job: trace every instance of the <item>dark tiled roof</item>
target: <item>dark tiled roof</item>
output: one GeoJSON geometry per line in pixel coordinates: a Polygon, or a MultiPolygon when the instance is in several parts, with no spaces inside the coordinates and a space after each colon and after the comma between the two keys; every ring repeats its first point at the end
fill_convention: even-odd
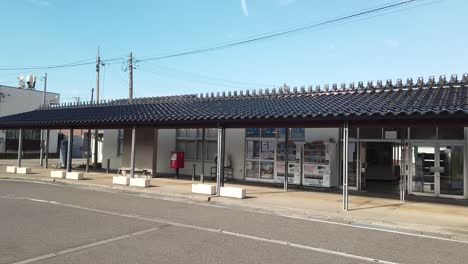
{"type": "Polygon", "coordinates": [[[45,128],[90,127],[106,127],[135,125],[170,126],[183,126],[189,124],[215,125],[219,123],[235,123],[239,125],[249,122],[298,121],[303,120],[309,122],[329,120],[374,120],[385,119],[396,120],[410,116],[415,119],[422,118],[454,117],[468,119],[467,91],[468,83],[466,74],[462,81],[454,80],[447,82],[441,80],[437,83],[432,79],[427,83],[420,81],[414,85],[410,80],[405,86],[399,80],[397,85],[378,83],[374,86],[370,82],[366,87],[361,83],[355,88],[353,84],[349,88],[333,86],[319,91],[304,88],[298,89],[280,88],[279,90],[222,94],[217,96],[189,95],[184,96],[144,98],[135,99],[130,103],[126,99],[102,103],[98,105],[84,103],[44,108],[30,112],[0,118],[0,128],[31,127],[45,128]]]}

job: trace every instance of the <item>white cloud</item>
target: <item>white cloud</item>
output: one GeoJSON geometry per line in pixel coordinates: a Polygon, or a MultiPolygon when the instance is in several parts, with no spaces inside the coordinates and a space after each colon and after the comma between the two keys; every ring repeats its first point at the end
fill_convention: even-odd
{"type": "Polygon", "coordinates": [[[51,3],[49,1],[45,0],[30,0],[30,4],[31,3],[38,6],[49,6],[51,3]]]}
{"type": "Polygon", "coordinates": [[[241,0],[241,4],[244,15],[245,16],[249,16],[249,14],[247,6],[247,0],[241,0]]]}

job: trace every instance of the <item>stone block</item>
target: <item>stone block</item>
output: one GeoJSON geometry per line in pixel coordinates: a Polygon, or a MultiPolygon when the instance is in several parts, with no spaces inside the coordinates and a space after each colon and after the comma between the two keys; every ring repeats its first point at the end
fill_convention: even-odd
{"type": "Polygon", "coordinates": [[[242,199],[246,198],[246,189],[242,188],[232,187],[221,187],[220,190],[220,196],[227,197],[237,198],[242,199]]]}
{"type": "Polygon", "coordinates": [[[192,184],[192,193],[195,193],[212,195],[216,194],[216,187],[215,185],[203,184],[192,184]]]}
{"type": "Polygon", "coordinates": [[[113,184],[122,185],[129,185],[130,183],[130,179],[129,177],[121,176],[114,176],[113,179],[113,184]]]}
{"type": "Polygon", "coordinates": [[[25,167],[17,167],[16,169],[16,173],[19,174],[30,174],[31,172],[31,168],[25,167]]]}
{"type": "Polygon", "coordinates": [[[83,180],[84,178],[83,173],[81,172],[66,172],[66,179],[79,180],[83,180]]]}
{"type": "Polygon", "coordinates": [[[51,177],[54,178],[65,179],[66,177],[66,172],[64,171],[51,171],[51,177]]]}
{"type": "Polygon", "coordinates": [[[142,187],[145,188],[150,186],[150,179],[140,178],[130,178],[130,186],[142,187]]]}
{"type": "Polygon", "coordinates": [[[17,167],[15,166],[7,166],[6,168],[6,172],[9,173],[16,173],[16,171],[17,167]]]}

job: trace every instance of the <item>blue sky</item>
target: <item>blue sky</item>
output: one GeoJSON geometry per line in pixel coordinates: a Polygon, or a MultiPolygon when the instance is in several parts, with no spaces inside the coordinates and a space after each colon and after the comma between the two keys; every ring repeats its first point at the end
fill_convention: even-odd
{"type": "MultiPolygon", "coordinates": [[[[400,12],[270,40],[208,53],[137,64],[134,74],[134,88],[136,97],[267,88],[277,87],[285,83],[294,86],[379,80],[436,75],[456,73],[460,75],[468,71],[468,39],[466,16],[468,0],[450,0],[436,1],[426,0],[419,3],[417,8],[406,9],[400,12]]],[[[327,1],[309,0],[244,0],[197,0],[154,0],[115,1],[107,0],[0,0],[2,15],[0,50],[0,67],[55,65],[83,60],[93,60],[99,45],[103,59],[126,56],[131,51],[138,58],[168,54],[237,40],[314,22],[397,1],[387,0],[331,0],[327,1]]],[[[62,101],[72,101],[74,96],[89,100],[91,88],[95,86],[95,66],[89,65],[74,68],[47,70],[49,76],[48,85],[49,90],[62,93],[62,101]]],[[[128,73],[123,62],[103,67],[101,78],[102,100],[128,97],[128,73]]],[[[0,71],[0,84],[16,85],[16,75],[32,73],[41,76],[45,70],[33,71],[0,71]]],[[[42,80],[37,85],[42,88],[42,80]]]]}

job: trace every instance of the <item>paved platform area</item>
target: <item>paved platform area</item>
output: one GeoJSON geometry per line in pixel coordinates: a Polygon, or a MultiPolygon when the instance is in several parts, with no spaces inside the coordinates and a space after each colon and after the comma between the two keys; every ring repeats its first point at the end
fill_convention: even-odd
{"type": "MultiPolygon", "coordinates": [[[[248,199],[241,200],[235,199],[192,194],[191,189],[192,181],[163,178],[151,178],[151,187],[145,189],[134,187],[112,185],[112,174],[100,173],[86,173],[84,181],[62,180],[55,180],[56,183],[75,184],[91,187],[112,189],[163,197],[164,199],[190,202],[206,201],[210,197],[210,203],[215,204],[270,214],[301,218],[306,218],[364,226],[372,226],[378,228],[456,239],[468,241],[468,207],[464,204],[449,204],[412,201],[402,204],[396,199],[354,195],[350,195],[350,211],[346,212],[342,211],[342,195],[337,193],[297,190],[293,189],[285,193],[281,188],[254,186],[248,185],[227,183],[226,186],[235,186],[247,189],[248,199]]],[[[44,169],[37,166],[37,160],[25,162],[33,167],[34,174],[26,175],[6,174],[4,165],[0,165],[0,178],[13,178],[23,180],[34,180],[51,182],[49,170],[44,169]]]]}
{"type": "Polygon", "coordinates": [[[0,225],[0,263],[201,263],[272,263],[463,263],[468,257],[467,242],[380,230],[371,228],[294,218],[249,211],[204,201],[171,201],[157,197],[111,189],[65,184],[2,179],[0,183],[0,210],[2,214],[0,225]]]}

